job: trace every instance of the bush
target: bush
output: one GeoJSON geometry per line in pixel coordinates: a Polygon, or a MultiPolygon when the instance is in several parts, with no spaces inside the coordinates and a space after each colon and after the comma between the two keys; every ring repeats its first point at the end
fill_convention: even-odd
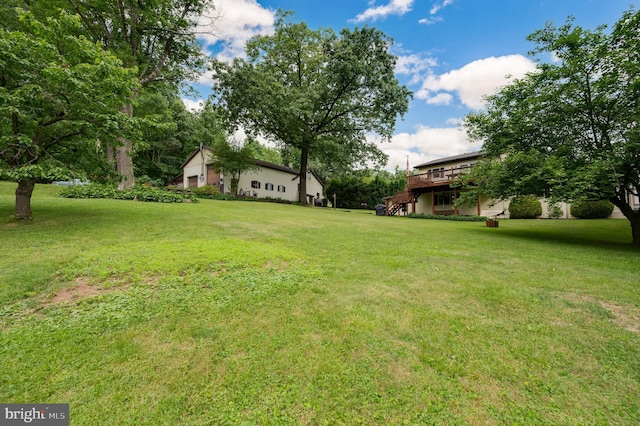
{"type": "Polygon", "coordinates": [[[553,205],[549,207],[548,216],[549,218],[556,219],[562,217],[564,213],[562,209],[557,205],[553,205]]]}
{"type": "Polygon", "coordinates": [[[472,215],[468,216],[460,215],[446,215],[426,214],[422,214],[410,213],[409,216],[411,218],[423,219],[446,220],[450,221],[471,222],[477,222],[486,221],[486,217],[482,216],[474,216],[472,215]]]}
{"type": "Polygon", "coordinates": [[[216,186],[210,185],[200,187],[191,189],[191,193],[195,195],[196,196],[204,198],[211,197],[219,194],[220,192],[219,190],[216,186]]]}
{"type": "Polygon", "coordinates": [[[614,207],[613,203],[606,200],[585,200],[583,201],[579,201],[572,204],[570,209],[571,215],[578,218],[585,219],[591,219],[608,218],[611,214],[614,207]]]}
{"type": "Polygon", "coordinates": [[[174,203],[187,202],[197,202],[197,198],[191,195],[174,193],[163,189],[150,187],[136,186],[128,190],[118,190],[114,185],[106,185],[91,183],[93,184],[78,186],[71,186],[60,191],[59,196],[63,198],[96,198],[109,199],[132,200],[151,202],[174,203]]]}
{"type": "Polygon", "coordinates": [[[528,195],[526,196],[519,196],[512,199],[509,206],[510,218],[515,219],[534,219],[542,214],[542,206],[540,201],[534,195],[528,195]]]}

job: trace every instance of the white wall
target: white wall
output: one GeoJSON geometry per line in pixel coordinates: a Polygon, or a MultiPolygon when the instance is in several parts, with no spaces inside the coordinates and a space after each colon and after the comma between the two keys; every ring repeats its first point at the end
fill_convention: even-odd
{"type": "Polygon", "coordinates": [[[183,167],[183,182],[184,188],[189,188],[189,177],[196,176],[198,177],[198,187],[206,185],[207,179],[207,169],[206,164],[210,161],[208,161],[211,150],[205,148],[201,151],[197,152],[183,167]]]}
{"type": "Polygon", "coordinates": [[[261,198],[279,198],[291,201],[297,201],[297,180],[296,175],[277,170],[261,167],[256,171],[250,171],[241,175],[238,186],[239,192],[251,196],[255,196],[261,198]],[[253,180],[259,182],[260,188],[253,188],[251,184],[253,180]],[[278,191],[278,186],[283,186],[285,191],[278,191]],[[273,188],[269,190],[266,184],[272,184],[273,188]],[[296,177],[295,181],[291,180],[296,177]]]}
{"type": "MultiPolygon", "coordinates": [[[[247,172],[241,175],[239,182],[239,190],[246,195],[255,196],[261,198],[279,198],[291,201],[298,201],[298,190],[299,180],[296,174],[261,166],[259,170],[247,172]],[[252,187],[252,181],[259,181],[259,188],[252,187]],[[273,189],[267,189],[267,184],[271,184],[273,189]],[[279,185],[281,187],[279,192],[279,185]]],[[[313,174],[309,172],[307,182],[307,194],[320,199],[324,198],[323,191],[323,187],[313,174]]]]}
{"type": "MultiPolygon", "coordinates": [[[[262,198],[278,198],[291,201],[298,201],[298,175],[292,171],[286,171],[260,166],[259,170],[252,170],[242,174],[239,181],[238,190],[246,195],[262,198]],[[259,188],[252,188],[252,181],[259,181],[259,188]],[[267,184],[273,184],[272,189],[267,189],[267,184]]],[[[183,182],[184,188],[189,188],[189,177],[197,177],[197,187],[206,186],[207,178],[207,168],[206,164],[210,162],[209,157],[211,153],[210,149],[205,148],[197,153],[183,166],[183,182]]],[[[320,199],[324,199],[323,187],[313,173],[309,172],[307,176],[307,194],[320,199]]],[[[230,187],[231,179],[221,175],[224,185],[224,193],[230,193],[230,187]]]]}

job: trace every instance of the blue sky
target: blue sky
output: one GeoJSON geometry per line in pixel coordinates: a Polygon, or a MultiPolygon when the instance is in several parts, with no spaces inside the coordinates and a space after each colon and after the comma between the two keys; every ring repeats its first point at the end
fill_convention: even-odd
{"type": "MultiPolygon", "coordinates": [[[[535,59],[527,55],[534,46],[525,37],[549,23],[562,26],[570,15],[575,17],[575,25],[592,30],[603,23],[611,27],[632,4],[635,0],[321,0],[214,0],[216,10],[208,15],[218,16],[214,23],[203,19],[203,31],[210,33],[201,40],[210,55],[224,60],[243,55],[244,42],[253,35],[272,33],[276,9],[293,10],[297,21],[305,21],[311,28],[330,27],[337,32],[342,28],[368,25],[377,27],[396,41],[391,51],[398,57],[396,73],[399,80],[415,93],[405,120],[398,121],[392,142],[378,145],[389,157],[388,170],[398,166],[404,168],[408,158],[411,165],[450,155],[455,155],[479,149],[478,144],[472,144],[457,125],[465,115],[483,107],[482,97],[491,93],[507,82],[506,75],[519,77],[535,68],[535,59]]],[[[200,92],[200,99],[205,99],[210,92],[211,78],[205,75],[195,86],[200,92]]],[[[189,107],[199,100],[184,100],[189,107]]],[[[550,62],[551,57],[536,58],[550,62]]]]}

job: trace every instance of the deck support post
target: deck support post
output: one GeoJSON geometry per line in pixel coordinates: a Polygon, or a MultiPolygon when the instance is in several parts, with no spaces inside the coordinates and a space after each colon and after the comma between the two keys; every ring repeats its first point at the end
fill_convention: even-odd
{"type": "Polygon", "coordinates": [[[456,215],[458,215],[458,212],[457,207],[455,203],[456,203],[458,197],[457,192],[457,188],[454,188],[454,195],[453,199],[454,203],[454,210],[453,214],[456,215]]]}
{"type": "Polygon", "coordinates": [[[435,191],[432,187],[431,196],[431,214],[435,214],[435,191]]]}

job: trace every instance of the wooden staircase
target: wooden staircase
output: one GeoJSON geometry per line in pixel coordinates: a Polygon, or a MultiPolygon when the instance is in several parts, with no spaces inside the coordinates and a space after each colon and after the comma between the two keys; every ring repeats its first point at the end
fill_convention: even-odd
{"type": "Polygon", "coordinates": [[[392,196],[385,199],[386,213],[387,216],[393,216],[404,208],[404,211],[408,211],[408,205],[412,200],[412,194],[409,190],[405,190],[399,192],[392,196]]]}

